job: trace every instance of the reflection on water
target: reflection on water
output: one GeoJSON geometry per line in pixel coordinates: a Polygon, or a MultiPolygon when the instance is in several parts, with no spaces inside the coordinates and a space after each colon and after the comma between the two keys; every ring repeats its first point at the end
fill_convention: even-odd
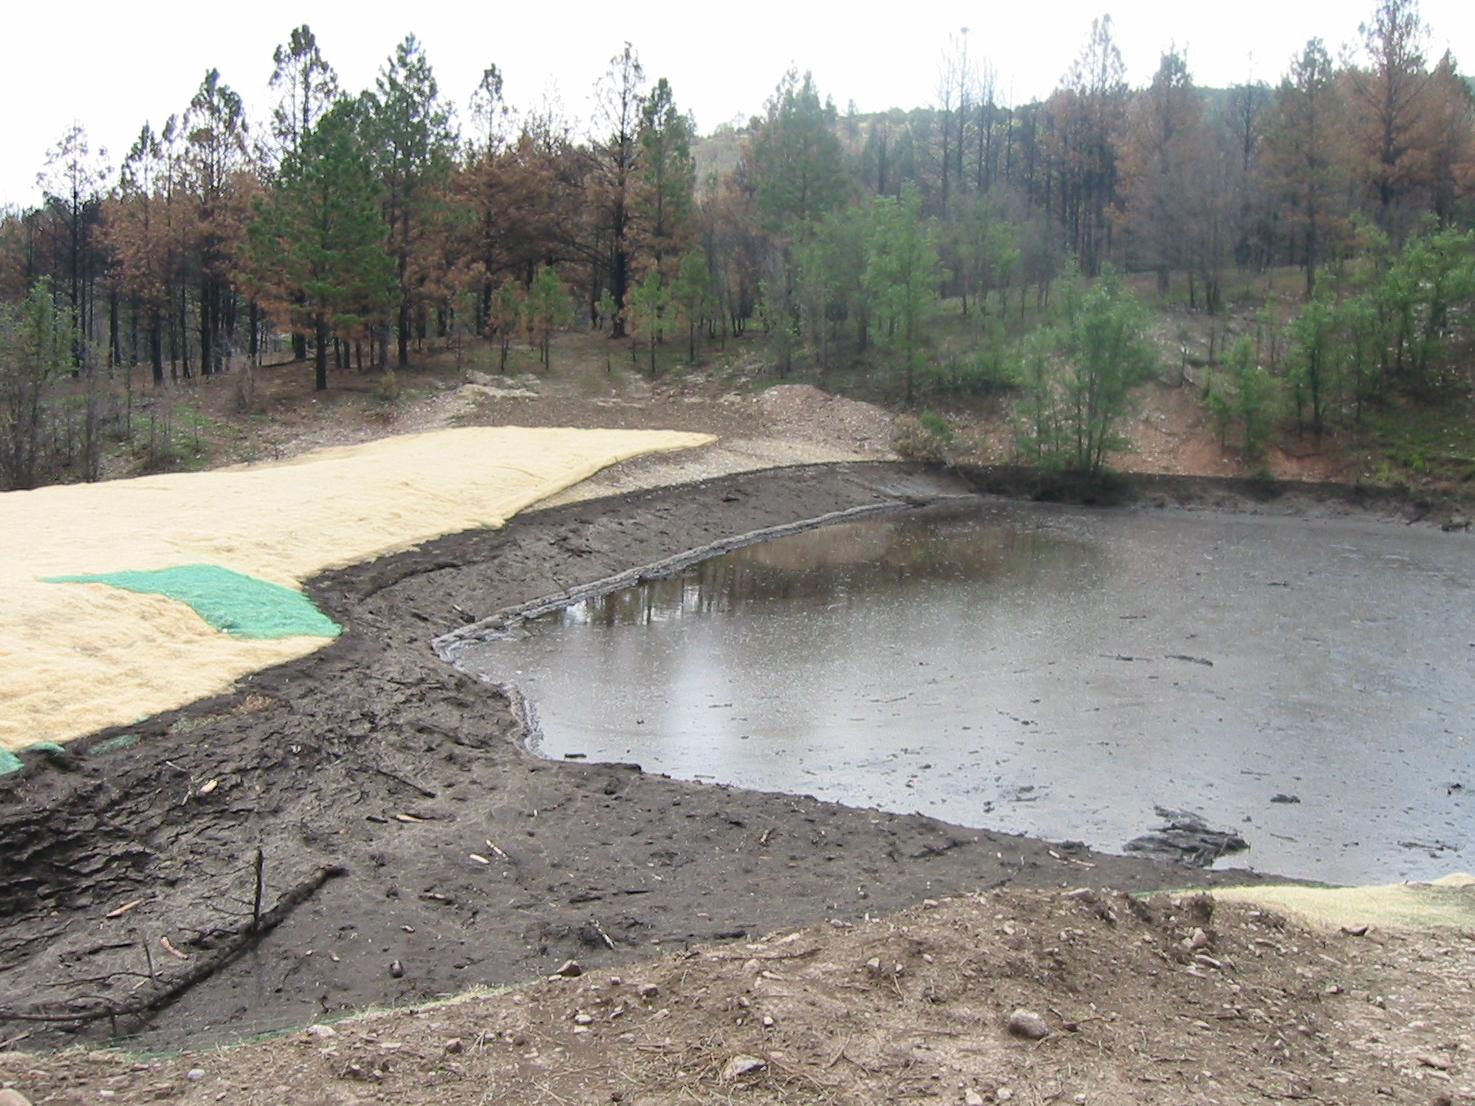
{"type": "Polygon", "coordinates": [[[542,753],[639,762],[649,770],[822,797],[1118,849],[1153,822],[1153,804],[1196,809],[1250,839],[1252,851],[1234,859],[1264,869],[1342,881],[1423,877],[1471,865],[1475,794],[1465,733],[1475,696],[1475,646],[1470,640],[1472,546],[1455,538],[1376,524],[1030,508],[930,511],[835,526],[740,550],[665,578],[578,604],[529,623],[513,640],[475,646],[460,663],[519,684],[537,709],[542,753]]]}
{"type": "Polygon", "coordinates": [[[929,518],[908,526],[872,521],[824,528],[753,546],[697,564],[678,576],[655,580],[577,603],[547,616],[563,625],[643,625],[691,616],[731,615],[756,604],[780,603],[821,604],[828,610],[884,601],[906,601],[917,588],[945,588],[950,584],[974,589],[1010,590],[1032,587],[1039,579],[1068,577],[1079,587],[1090,587],[1104,562],[1097,547],[1038,529],[962,529],[952,520],[929,518]]]}

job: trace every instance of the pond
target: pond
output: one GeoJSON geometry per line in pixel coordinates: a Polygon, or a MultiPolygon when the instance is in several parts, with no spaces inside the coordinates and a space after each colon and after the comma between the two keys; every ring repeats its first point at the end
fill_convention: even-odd
{"type": "Polygon", "coordinates": [[[683,573],[568,606],[459,653],[459,665],[520,686],[537,716],[532,748],[549,757],[632,762],[673,776],[818,797],[1116,850],[1157,823],[1154,806],[1192,810],[1251,844],[1223,864],[1333,882],[1379,882],[1432,877],[1472,867],[1475,791],[1469,735],[1475,702],[1475,546],[1467,539],[1387,522],[973,503],[890,515],[803,532],[699,563],[683,573]]]}

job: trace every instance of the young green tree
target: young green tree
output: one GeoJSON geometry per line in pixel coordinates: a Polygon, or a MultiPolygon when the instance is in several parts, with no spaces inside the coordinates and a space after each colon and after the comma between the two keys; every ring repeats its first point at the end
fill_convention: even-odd
{"type": "MultiPolygon", "coordinates": [[[[279,99],[273,110],[271,129],[276,142],[274,158],[279,168],[286,157],[299,154],[303,140],[338,97],[339,92],[336,74],[324,57],[310,28],[305,23],[291,30],[287,43],[278,46],[273,53],[274,68],[270,81],[271,87],[278,92],[279,99]]],[[[307,333],[295,328],[292,334],[294,358],[305,361],[307,333]]]]}
{"type": "Polygon", "coordinates": [[[1060,300],[1061,322],[1030,346],[1020,371],[1025,398],[1015,408],[1016,432],[1043,464],[1095,474],[1102,470],[1107,454],[1125,445],[1116,428],[1126,413],[1130,390],[1150,376],[1158,360],[1148,332],[1146,313],[1117,274],[1108,266],[1088,289],[1076,275],[1065,281],[1060,300]]]}
{"type": "Polygon", "coordinates": [[[1322,433],[1339,384],[1339,368],[1336,345],[1336,321],[1329,291],[1325,282],[1318,284],[1311,298],[1292,323],[1293,346],[1290,379],[1298,426],[1308,426],[1318,438],[1322,433]]]}
{"type": "Polygon", "coordinates": [[[644,337],[648,348],[649,368],[650,375],[653,380],[657,372],[656,357],[657,344],[660,340],[664,317],[669,305],[669,291],[659,271],[653,268],[635,287],[630,297],[629,311],[636,328],[636,333],[644,337]]]}
{"type": "Polygon", "coordinates": [[[530,336],[538,347],[540,360],[546,369],[551,369],[551,340],[554,329],[567,324],[572,316],[572,306],[569,291],[552,267],[545,265],[540,267],[526,294],[525,317],[530,336]]]}
{"type": "Polygon", "coordinates": [[[696,333],[709,309],[711,284],[709,266],[703,253],[698,250],[691,250],[683,255],[676,277],[671,286],[670,294],[679,318],[685,323],[688,333],[688,360],[691,365],[696,363],[695,340],[696,333]]]}
{"type": "Polygon", "coordinates": [[[1240,449],[1245,460],[1257,466],[1263,462],[1267,443],[1275,422],[1278,392],[1277,381],[1256,362],[1253,341],[1245,336],[1232,346],[1226,360],[1225,373],[1215,379],[1206,401],[1219,426],[1221,440],[1227,440],[1229,426],[1237,421],[1240,431],[1240,449]]]}
{"type": "Polygon", "coordinates": [[[694,231],[695,195],[695,164],[691,151],[694,128],[691,118],[677,110],[668,80],[661,78],[642,105],[638,143],[638,169],[633,208],[637,240],[654,265],[670,276],[669,263],[676,261],[694,231]]]}
{"type": "Polygon", "coordinates": [[[45,398],[50,385],[70,368],[74,332],[68,312],[58,310],[49,278],[41,278],[20,305],[0,303],[0,481],[8,489],[29,489],[36,481],[45,398]]]}
{"type": "Polygon", "coordinates": [[[386,222],[391,232],[389,249],[395,261],[397,362],[401,368],[408,364],[408,351],[416,314],[424,305],[423,289],[435,264],[426,247],[435,237],[430,233],[437,215],[439,188],[449,174],[454,140],[449,114],[440,100],[438,85],[420,43],[412,34],[399,44],[380,72],[372,105],[376,151],[379,156],[386,222]]]}
{"type": "Polygon", "coordinates": [[[921,215],[921,196],[914,185],[907,185],[899,199],[880,197],[875,200],[864,280],[871,302],[879,344],[899,355],[902,362],[905,401],[909,406],[914,400],[916,373],[921,363],[921,348],[927,328],[937,308],[941,268],[934,234],[921,215]]]}
{"type": "Polygon", "coordinates": [[[1075,467],[1097,474],[1103,468],[1106,454],[1124,445],[1115,428],[1126,413],[1129,391],[1149,377],[1158,362],[1148,332],[1146,313],[1117,274],[1108,267],[1083,299],[1080,308],[1067,326],[1062,353],[1070,367],[1068,382],[1075,467]]]}
{"type": "Polygon", "coordinates": [[[822,102],[812,76],[807,73],[801,79],[793,69],[786,74],[768,103],[766,113],[750,143],[749,166],[756,190],[756,204],[770,229],[787,234],[819,217],[840,203],[846,190],[842,144],[835,132],[836,114],[833,104],[822,102]]]}
{"type": "Polygon", "coordinates": [[[394,262],[387,251],[388,229],[382,220],[379,185],[362,134],[365,123],[363,106],[358,101],[340,100],[300,139],[298,150],[284,158],[278,185],[268,200],[259,201],[249,240],[253,267],[272,297],[286,309],[294,330],[312,338],[315,345],[315,389],[327,389],[327,353],[334,334],[383,318],[395,291],[394,262]]]}
{"type": "Polygon", "coordinates": [[[489,331],[497,338],[499,349],[499,372],[505,373],[512,343],[522,324],[526,302],[526,293],[519,282],[509,277],[500,284],[491,298],[489,317],[489,331]]]}

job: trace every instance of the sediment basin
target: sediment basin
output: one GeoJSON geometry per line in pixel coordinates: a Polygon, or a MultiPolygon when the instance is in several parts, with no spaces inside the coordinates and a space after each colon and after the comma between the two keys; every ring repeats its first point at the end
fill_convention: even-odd
{"type": "Polygon", "coordinates": [[[1115,850],[1156,823],[1155,806],[1189,810],[1244,837],[1252,848],[1226,862],[1309,879],[1351,883],[1434,877],[1475,863],[1469,717],[1475,699],[1474,550],[1465,539],[1370,518],[1300,518],[972,501],[836,524],[733,551],[669,576],[577,602],[458,652],[460,665],[518,687],[533,706],[532,747],[549,758],[631,762],[679,777],[791,793],[1115,850]]]}

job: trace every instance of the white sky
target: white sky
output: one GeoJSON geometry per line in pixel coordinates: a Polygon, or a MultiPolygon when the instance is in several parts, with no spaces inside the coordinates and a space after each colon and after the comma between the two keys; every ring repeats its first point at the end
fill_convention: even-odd
{"type": "MultiPolygon", "coordinates": [[[[1240,0],[1229,5],[1196,0],[1037,0],[1033,3],[945,2],[811,4],[801,0],[589,2],[486,0],[470,4],[388,5],[334,0],[106,3],[84,0],[61,6],[20,4],[6,16],[6,59],[0,70],[5,158],[0,165],[0,202],[34,203],[46,154],[74,119],[85,125],[94,150],[106,146],[114,167],[146,119],[158,127],[171,112],[182,112],[210,66],[243,96],[253,121],[269,117],[271,54],[297,24],[308,22],[346,90],[366,88],[398,41],[411,31],[422,41],[442,89],[465,121],[465,102],[489,61],[503,70],[508,101],[518,109],[537,105],[549,89],[557,89],[568,117],[588,119],[590,89],[627,38],[636,47],[649,79],[667,76],[680,106],[693,112],[703,133],[726,121],[755,114],[789,65],[809,70],[842,111],[852,98],[863,111],[928,104],[936,96],[939,56],[950,35],[967,25],[970,57],[986,57],[997,71],[1000,101],[1022,102],[1049,93],[1080,49],[1093,16],[1109,10],[1132,84],[1146,84],[1165,46],[1184,48],[1197,83],[1224,86],[1250,74],[1274,82],[1307,38],[1321,36],[1333,53],[1357,40],[1358,23],[1370,17],[1375,0],[1240,0]]],[[[1475,4],[1468,0],[1422,0],[1431,59],[1452,47],[1465,72],[1475,70],[1475,4]]]]}

